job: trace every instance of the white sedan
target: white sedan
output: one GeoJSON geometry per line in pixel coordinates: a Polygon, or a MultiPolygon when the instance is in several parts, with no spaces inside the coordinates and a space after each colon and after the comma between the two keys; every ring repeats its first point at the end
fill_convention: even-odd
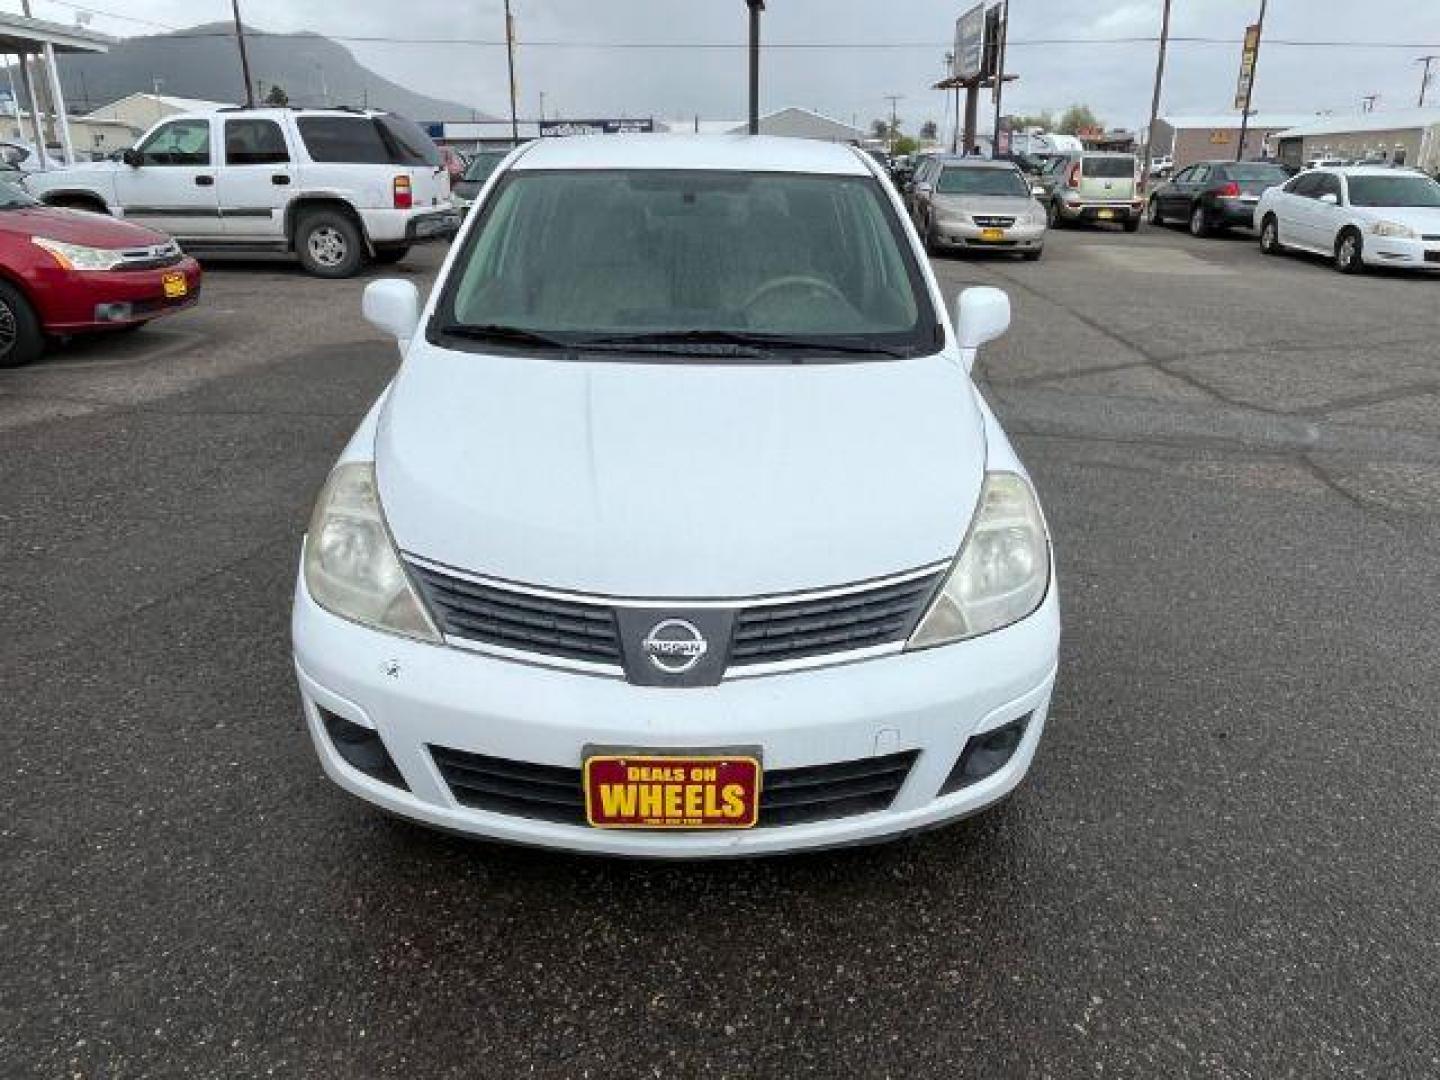
{"type": "Polygon", "coordinates": [[[1260,247],[1265,254],[1278,254],[1289,247],[1330,257],[1338,271],[1352,274],[1367,266],[1391,266],[1415,269],[1440,270],[1440,184],[1420,173],[1380,166],[1309,170],[1262,194],[1254,216],[1260,227],[1260,247]]]}

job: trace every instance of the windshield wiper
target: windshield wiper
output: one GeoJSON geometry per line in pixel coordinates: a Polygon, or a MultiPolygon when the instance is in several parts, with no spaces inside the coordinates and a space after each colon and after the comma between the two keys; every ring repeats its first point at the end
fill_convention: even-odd
{"type": "Polygon", "coordinates": [[[503,344],[532,345],[569,350],[573,350],[574,344],[566,339],[519,327],[497,324],[450,323],[440,326],[438,333],[448,335],[503,344]]]}
{"type": "Polygon", "coordinates": [[[585,338],[575,343],[582,348],[597,346],[677,346],[726,345],[767,352],[858,354],[881,355],[903,358],[914,354],[910,348],[871,343],[857,338],[802,338],[780,334],[741,330],[697,329],[691,330],[609,335],[585,338]]]}

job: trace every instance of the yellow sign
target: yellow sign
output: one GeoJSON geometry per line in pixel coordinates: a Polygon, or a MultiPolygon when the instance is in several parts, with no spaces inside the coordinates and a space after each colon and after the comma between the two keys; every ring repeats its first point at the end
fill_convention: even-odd
{"type": "Polygon", "coordinates": [[[1231,133],[1227,130],[1213,130],[1210,134],[1210,142],[1213,144],[1228,144],[1231,140],[1231,133]]]}

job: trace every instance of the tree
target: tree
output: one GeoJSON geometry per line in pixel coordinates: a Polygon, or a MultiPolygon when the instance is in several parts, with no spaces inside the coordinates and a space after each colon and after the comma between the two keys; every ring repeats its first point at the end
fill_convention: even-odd
{"type": "Polygon", "coordinates": [[[1032,115],[1013,115],[1009,117],[1010,131],[1026,131],[1033,128],[1039,128],[1047,132],[1054,130],[1056,124],[1054,116],[1048,109],[1032,115]]]}
{"type": "Polygon", "coordinates": [[[878,118],[871,121],[870,129],[872,136],[876,139],[888,139],[890,136],[890,124],[888,120],[878,118]]]}
{"type": "Polygon", "coordinates": [[[1077,135],[1081,130],[1089,128],[1103,128],[1101,122],[1087,105],[1079,104],[1073,104],[1062,114],[1057,127],[1059,133],[1069,135],[1077,135]]]}
{"type": "Polygon", "coordinates": [[[896,138],[893,144],[893,152],[897,155],[909,155],[915,153],[919,148],[919,144],[917,140],[908,136],[901,136],[896,138]]]}
{"type": "Polygon", "coordinates": [[[933,120],[926,120],[922,125],[920,129],[920,138],[923,140],[935,140],[938,135],[938,124],[933,120]]]}
{"type": "Polygon", "coordinates": [[[264,103],[270,106],[282,108],[289,106],[289,100],[288,95],[282,86],[278,84],[272,84],[266,95],[264,103]]]}

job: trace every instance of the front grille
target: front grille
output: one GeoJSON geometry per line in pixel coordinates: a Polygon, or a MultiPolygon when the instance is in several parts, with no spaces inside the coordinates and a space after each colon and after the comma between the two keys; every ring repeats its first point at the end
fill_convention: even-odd
{"type": "Polygon", "coordinates": [[[165,244],[147,248],[137,248],[120,250],[120,255],[123,261],[117,269],[121,271],[135,271],[159,269],[175,265],[182,261],[183,255],[177,243],[171,241],[165,244]]]}
{"type": "Polygon", "coordinates": [[[908,637],[939,580],[939,572],[922,577],[837,596],[743,609],[737,613],[730,663],[735,667],[776,662],[855,650],[899,641],[908,637]]]}
{"type": "Polygon", "coordinates": [[[1004,228],[1012,226],[1016,219],[1012,216],[982,216],[976,215],[972,218],[976,226],[984,228],[1004,228]]]}
{"type": "Polygon", "coordinates": [[[413,562],[409,566],[445,634],[458,638],[522,651],[617,667],[622,663],[614,613],[607,607],[514,591],[455,577],[413,562]]]}
{"type": "MultiPolygon", "coordinates": [[[[920,752],[913,750],[885,756],[824,765],[767,771],[763,774],[759,827],[781,827],[886,810],[894,800],[920,752]]],[[[429,753],[457,801],[462,805],[495,813],[569,825],[586,825],[582,770],[503,759],[432,745],[429,753]]]]}

